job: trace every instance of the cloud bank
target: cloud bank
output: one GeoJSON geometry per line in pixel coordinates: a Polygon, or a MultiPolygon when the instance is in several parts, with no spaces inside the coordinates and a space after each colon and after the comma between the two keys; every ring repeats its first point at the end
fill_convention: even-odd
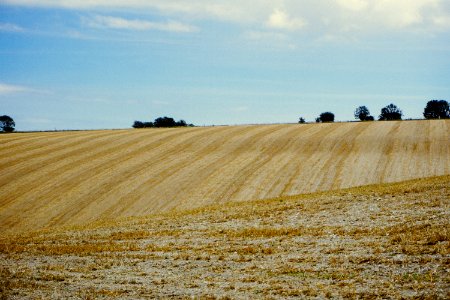
{"type": "MultiPolygon", "coordinates": [[[[41,7],[51,7],[84,10],[121,9],[137,10],[141,12],[150,11],[156,11],[165,15],[177,15],[200,19],[211,19],[241,23],[265,24],[272,28],[291,30],[303,28],[305,23],[322,26],[345,28],[373,29],[382,27],[393,29],[405,28],[413,26],[423,26],[430,30],[448,30],[450,26],[450,3],[446,0],[317,0],[313,1],[301,0],[262,0],[258,1],[248,0],[220,0],[214,1],[204,0],[77,0],[0,0],[1,4],[20,6],[41,7]]],[[[134,26],[148,26],[152,25],[135,24],[134,26]]]]}

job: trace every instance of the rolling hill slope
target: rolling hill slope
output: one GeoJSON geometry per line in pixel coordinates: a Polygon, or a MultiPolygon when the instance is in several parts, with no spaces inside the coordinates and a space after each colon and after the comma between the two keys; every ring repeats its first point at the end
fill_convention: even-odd
{"type": "Polygon", "coordinates": [[[187,209],[224,202],[267,198],[371,184],[450,174],[450,120],[428,121],[376,122],[295,125],[272,125],[136,130],[25,133],[0,135],[0,231],[20,231],[58,225],[79,224],[100,219],[143,215],[175,209],[187,209]]]}
{"type": "Polygon", "coordinates": [[[265,200],[223,204],[189,211],[164,213],[63,228],[55,228],[0,237],[0,299],[255,299],[450,299],[450,266],[450,175],[394,183],[375,185],[265,200]]]}

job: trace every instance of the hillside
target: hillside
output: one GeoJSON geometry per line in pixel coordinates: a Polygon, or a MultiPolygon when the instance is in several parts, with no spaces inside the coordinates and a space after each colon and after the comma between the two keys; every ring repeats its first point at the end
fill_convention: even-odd
{"type": "Polygon", "coordinates": [[[260,201],[233,203],[184,212],[159,214],[56,230],[54,229],[0,238],[0,299],[15,299],[260,299],[309,299],[313,298],[354,299],[449,299],[450,295],[450,175],[392,184],[377,185],[260,201]]]}
{"type": "Polygon", "coordinates": [[[450,120],[379,122],[293,125],[271,125],[139,130],[23,133],[0,135],[0,231],[16,232],[59,225],[81,224],[101,219],[144,215],[176,209],[182,210],[220,203],[269,198],[336,189],[369,184],[393,182],[416,178],[450,174],[450,120]]]}

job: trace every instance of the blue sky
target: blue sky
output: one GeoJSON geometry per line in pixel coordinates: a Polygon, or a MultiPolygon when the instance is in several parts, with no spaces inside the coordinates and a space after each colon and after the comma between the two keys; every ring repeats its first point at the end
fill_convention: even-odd
{"type": "Polygon", "coordinates": [[[7,114],[14,118],[17,130],[129,128],[134,120],[150,121],[165,114],[198,125],[296,122],[300,116],[311,122],[322,112],[331,110],[339,121],[354,120],[353,112],[357,106],[366,105],[375,117],[383,107],[393,102],[403,110],[405,118],[421,118],[425,103],[432,99],[450,99],[450,1],[444,0],[239,0],[193,0],[187,1],[171,0],[60,0],[0,0],[0,115],[7,114]]]}

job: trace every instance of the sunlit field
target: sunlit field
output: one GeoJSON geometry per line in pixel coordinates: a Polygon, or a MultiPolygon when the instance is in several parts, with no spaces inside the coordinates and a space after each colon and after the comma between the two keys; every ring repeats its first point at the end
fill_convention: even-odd
{"type": "Polygon", "coordinates": [[[450,174],[450,120],[416,121],[310,124],[242,126],[166,129],[21,133],[0,135],[0,230],[11,232],[32,230],[59,225],[74,225],[99,220],[197,208],[206,205],[279,197],[372,184],[402,181],[410,179],[450,174]]]}
{"type": "Polygon", "coordinates": [[[449,299],[450,277],[448,273],[450,258],[450,176],[444,176],[393,184],[376,185],[330,192],[228,204],[177,213],[168,213],[119,220],[69,228],[52,229],[0,238],[0,288],[4,296],[49,299],[71,298],[78,299],[195,298],[204,299],[267,298],[280,299],[306,297],[356,298],[449,299]]]}
{"type": "Polygon", "coordinates": [[[112,299],[168,298],[229,299],[350,298],[445,299],[450,298],[450,157],[449,120],[430,121],[370,122],[329,124],[233,126],[193,128],[21,133],[0,135],[0,227],[0,299],[112,299]]]}

